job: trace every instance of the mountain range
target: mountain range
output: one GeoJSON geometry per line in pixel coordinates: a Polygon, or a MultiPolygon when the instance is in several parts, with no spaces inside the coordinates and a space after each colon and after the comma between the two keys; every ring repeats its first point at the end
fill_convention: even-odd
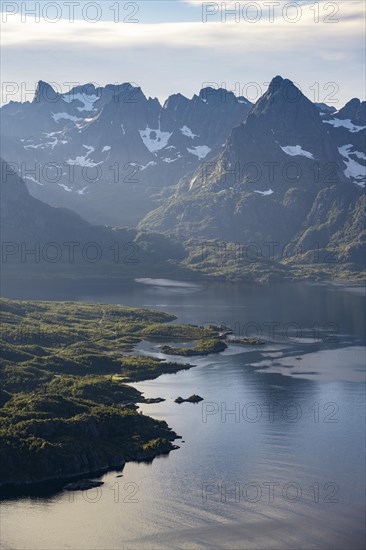
{"type": "Polygon", "coordinates": [[[139,87],[126,84],[96,88],[90,84],[73,88],[68,94],[59,94],[47,83],[39,81],[33,102],[10,102],[1,109],[2,157],[19,166],[21,175],[34,196],[54,206],[70,207],[91,222],[113,225],[136,225],[144,215],[161,204],[162,200],[168,196],[181,177],[197,168],[202,160],[212,158],[220,151],[232,128],[242,121],[252,106],[250,102],[223,89],[204,88],[190,99],[178,94],[170,96],[162,106],[156,98],[147,98],[139,87]]]}
{"type": "Polygon", "coordinates": [[[222,239],[229,242],[256,243],[261,249],[265,243],[276,243],[277,256],[286,259],[293,256],[308,261],[315,256],[307,252],[316,250],[325,257],[331,247],[337,261],[355,262],[360,269],[364,265],[365,227],[364,223],[366,158],[366,104],[354,99],[336,113],[313,103],[290,81],[277,76],[271,83],[268,90],[253,107],[243,122],[233,129],[223,149],[213,161],[201,165],[193,174],[181,179],[176,192],[157,209],[149,214],[140,223],[140,228],[162,232],[173,231],[179,235],[208,239],[222,239]]]}
{"type": "MultiPolygon", "coordinates": [[[[58,218],[62,219],[56,233],[63,238],[74,231],[85,234],[119,232],[121,227],[131,226],[128,240],[141,238],[158,242],[165,260],[174,255],[172,243],[218,241],[245,245],[252,242],[262,252],[269,242],[277,261],[285,265],[335,262],[349,266],[356,271],[364,270],[365,245],[366,103],[354,98],[339,110],[322,103],[313,103],[289,80],[278,76],[273,79],[264,95],[253,105],[247,100],[223,89],[204,88],[190,99],[178,94],[170,96],[163,105],[155,98],[147,98],[140,88],[129,84],[113,85],[97,88],[90,84],[77,87],[65,94],[58,93],[47,83],[39,81],[33,102],[11,102],[1,108],[2,156],[19,178],[12,192],[8,192],[2,227],[6,234],[10,226],[17,239],[16,227],[25,202],[28,206],[19,226],[26,230],[26,218],[42,232],[37,209],[54,208],[45,216],[54,228],[58,218]],[[25,181],[29,192],[19,184],[20,177],[25,181]]],[[[180,244],[177,258],[185,257],[180,244]]]]}

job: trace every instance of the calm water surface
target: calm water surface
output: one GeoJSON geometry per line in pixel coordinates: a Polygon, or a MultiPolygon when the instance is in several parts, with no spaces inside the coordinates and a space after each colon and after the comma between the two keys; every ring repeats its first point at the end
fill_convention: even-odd
{"type": "MultiPolygon", "coordinates": [[[[362,549],[365,541],[365,343],[364,292],[358,287],[296,284],[281,284],[264,287],[221,284],[178,286],[162,281],[143,281],[127,289],[112,289],[107,293],[88,288],[29,289],[21,295],[9,291],[9,297],[48,299],[71,299],[156,308],[176,314],[181,323],[225,323],[234,328],[237,335],[261,336],[266,342],[265,346],[248,347],[232,345],[222,354],[190,359],[196,366],[190,370],[134,385],[148,397],[164,397],[166,402],[141,406],[143,412],[164,420],[183,438],[179,449],[148,464],[128,463],[122,472],[111,472],[103,476],[104,486],[87,492],[3,501],[1,508],[1,542],[4,549],[199,549],[362,549]],[[193,393],[201,395],[205,400],[198,405],[173,403],[177,395],[187,397],[193,393]]],[[[139,347],[141,353],[161,356],[158,344],[142,342],[139,347]]]]}

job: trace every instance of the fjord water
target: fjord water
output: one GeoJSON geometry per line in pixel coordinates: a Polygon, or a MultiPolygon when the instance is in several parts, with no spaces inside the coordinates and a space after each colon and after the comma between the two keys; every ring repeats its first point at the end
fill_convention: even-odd
{"type": "MultiPolygon", "coordinates": [[[[175,313],[181,323],[225,323],[235,329],[236,334],[261,336],[266,342],[264,346],[232,345],[223,353],[202,358],[188,358],[195,368],[134,385],[148,397],[162,397],[167,401],[141,406],[143,412],[166,421],[182,438],[179,449],[148,464],[128,463],[122,472],[111,472],[103,476],[104,486],[82,493],[69,493],[4,500],[1,507],[1,544],[4,549],[151,549],[168,548],[253,549],[282,548],[363,549],[365,532],[365,347],[364,288],[344,286],[299,284],[279,284],[267,286],[215,284],[173,286],[165,281],[143,281],[127,289],[117,288],[103,293],[92,288],[54,289],[29,290],[21,296],[10,292],[9,297],[20,298],[94,301],[154,308],[175,313]],[[195,392],[205,400],[197,405],[173,403],[177,396],[187,397],[195,392]]],[[[140,352],[160,356],[159,343],[141,342],[140,352]]]]}

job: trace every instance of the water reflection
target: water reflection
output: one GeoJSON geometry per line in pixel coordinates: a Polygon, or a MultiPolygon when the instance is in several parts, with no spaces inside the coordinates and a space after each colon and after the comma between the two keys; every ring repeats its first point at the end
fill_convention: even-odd
{"type": "MultiPolygon", "coordinates": [[[[191,359],[195,366],[187,371],[136,384],[146,397],[163,397],[165,402],[142,405],[142,411],[166,422],[184,438],[179,450],[148,464],[127,463],[119,479],[116,472],[105,474],[100,499],[95,499],[95,493],[69,495],[62,493],[49,497],[4,502],[2,506],[2,541],[5,548],[155,549],[159,548],[216,549],[310,548],[359,549],[364,545],[365,425],[365,397],[363,380],[365,319],[363,314],[364,298],[358,293],[339,287],[304,285],[272,285],[268,287],[212,284],[199,289],[163,287],[155,288],[139,284],[124,290],[111,290],[109,294],[74,287],[73,294],[58,294],[57,299],[65,298],[154,307],[178,314],[178,322],[198,323],[215,322],[243,328],[251,323],[253,332],[259,325],[267,344],[253,348],[231,345],[223,354],[191,359]],[[205,399],[198,405],[187,403],[177,405],[173,400],[179,395],[186,397],[195,392],[205,399]],[[137,502],[130,502],[128,486],[132,483],[138,486],[137,502]]],[[[160,354],[158,344],[142,342],[139,347],[145,354],[160,354]]],[[[45,288],[36,296],[30,292],[26,297],[56,298],[45,288]]]]}

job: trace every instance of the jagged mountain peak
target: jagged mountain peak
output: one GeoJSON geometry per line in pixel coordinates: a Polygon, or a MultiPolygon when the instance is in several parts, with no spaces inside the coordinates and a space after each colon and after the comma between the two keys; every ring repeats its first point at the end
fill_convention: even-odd
{"type": "Polygon", "coordinates": [[[123,83],[117,88],[115,96],[113,96],[111,100],[117,103],[121,102],[126,103],[126,102],[131,103],[141,102],[144,103],[149,101],[143,92],[140,86],[135,86],[129,83],[123,83]]]}
{"type": "Polygon", "coordinates": [[[250,106],[250,102],[246,98],[242,97],[238,97],[231,91],[224,88],[214,88],[209,86],[201,89],[198,96],[203,102],[208,103],[219,103],[232,102],[246,103],[250,106]]]}
{"type": "Polygon", "coordinates": [[[33,103],[50,102],[54,102],[59,98],[59,94],[55,91],[53,87],[45,81],[39,80],[33,101],[33,103]]]}
{"type": "Polygon", "coordinates": [[[361,102],[359,98],[351,98],[353,99],[349,100],[343,108],[357,108],[360,106],[361,102]]]}
{"type": "Polygon", "coordinates": [[[303,95],[301,91],[297,85],[291,80],[278,75],[272,79],[269,85],[267,92],[268,94],[273,95],[275,94],[284,96],[286,99],[291,98],[292,94],[296,97],[299,96],[299,97],[303,95]]]}
{"type": "Polygon", "coordinates": [[[75,86],[69,90],[63,93],[59,93],[48,83],[42,80],[40,80],[37,85],[33,103],[47,103],[45,102],[53,103],[60,99],[64,99],[70,101],[74,98],[82,96],[94,96],[99,99],[103,98],[108,101],[111,97],[117,101],[119,96],[124,97],[122,95],[133,94],[141,100],[147,100],[140,87],[128,82],[117,84],[108,84],[103,87],[97,87],[91,82],[75,86]]]}
{"type": "Polygon", "coordinates": [[[80,85],[73,87],[68,93],[63,95],[69,95],[67,94],[73,95],[81,93],[87,95],[93,95],[97,94],[98,90],[93,83],[88,83],[80,85]]]}
{"type": "Polygon", "coordinates": [[[282,76],[278,75],[275,77],[274,77],[270,83],[268,90],[272,93],[281,87],[287,82],[293,84],[292,81],[283,78],[282,76]]]}
{"type": "Polygon", "coordinates": [[[318,110],[315,106],[301,91],[291,80],[282,78],[281,76],[277,76],[272,79],[267,91],[262,95],[254,106],[251,112],[253,114],[260,115],[275,110],[281,115],[285,115],[285,112],[293,111],[300,109],[306,109],[318,113],[318,110]]]}
{"type": "MultiPolygon", "coordinates": [[[[350,136],[347,129],[340,135],[332,131],[330,124],[325,123],[334,110],[326,105],[317,105],[311,102],[292,81],[278,76],[271,81],[268,89],[252,109],[244,122],[233,129],[220,155],[216,160],[215,168],[202,177],[202,171],[198,170],[188,183],[189,192],[200,192],[203,187],[218,192],[236,188],[258,195],[269,196],[273,195],[273,201],[282,193],[283,197],[291,187],[316,190],[318,185],[329,180],[328,170],[331,162],[336,168],[338,182],[351,181],[361,187],[362,183],[364,148],[361,143],[362,136],[350,136]],[[244,167],[253,164],[261,167],[264,161],[280,168],[274,177],[263,169],[258,183],[255,174],[247,174],[244,167]],[[291,162],[298,167],[298,173],[293,181],[287,180],[282,172],[291,162]],[[319,165],[319,173],[315,178],[312,172],[315,161],[319,165]]],[[[356,108],[361,105],[353,103],[356,108]]]]}
{"type": "Polygon", "coordinates": [[[183,106],[183,108],[188,104],[189,104],[190,100],[182,94],[180,93],[176,93],[178,94],[173,94],[168,97],[164,103],[163,106],[164,109],[168,109],[172,108],[174,110],[179,108],[183,106]]]}
{"type": "Polygon", "coordinates": [[[338,119],[349,119],[353,123],[357,124],[366,125],[366,101],[362,102],[357,98],[353,98],[342,108],[335,114],[338,119]]]}

